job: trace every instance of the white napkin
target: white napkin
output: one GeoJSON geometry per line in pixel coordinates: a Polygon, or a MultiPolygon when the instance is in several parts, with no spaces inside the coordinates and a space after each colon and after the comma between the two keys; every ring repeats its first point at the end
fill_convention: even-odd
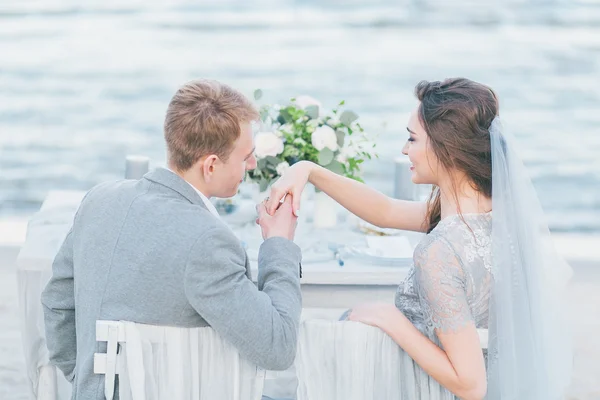
{"type": "Polygon", "coordinates": [[[407,237],[403,236],[367,236],[366,238],[369,249],[373,250],[378,256],[388,258],[412,258],[413,254],[413,249],[407,237]]]}

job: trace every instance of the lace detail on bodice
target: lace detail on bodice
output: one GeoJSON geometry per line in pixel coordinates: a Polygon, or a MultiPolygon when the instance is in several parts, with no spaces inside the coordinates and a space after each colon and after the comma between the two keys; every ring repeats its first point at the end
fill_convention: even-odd
{"type": "Polygon", "coordinates": [[[442,220],[434,230],[424,237],[415,250],[413,258],[414,264],[404,281],[397,290],[395,304],[420,331],[432,336],[435,329],[445,332],[457,331],[471,321],[479,328],[487,328],[490,293],[492,280],[491,239],[491,213],[484,214],[463,214],[464,221],[458,216],[451,216],[442,220]]]}
{"type": "Polygon", "coordinates": [[[471,227],[472,231],[463,226],[461,229],[464,241],[464,255],[466,263],[473,263],[479,260],[482,262],[484,267],[490,272],[492,271],[492,258],[491,235],[491,225],[487,226],[471,227]]]}

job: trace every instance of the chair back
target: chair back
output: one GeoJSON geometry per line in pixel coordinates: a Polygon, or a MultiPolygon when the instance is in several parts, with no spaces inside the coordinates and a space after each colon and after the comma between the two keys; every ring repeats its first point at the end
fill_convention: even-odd
{"type": "MultiPolygon", "coordinates": [[[[295,366],[298,380],[297,400],[367,400],[390,399],[454,399],[449,392],[428,377],[426,373],[416,365],[410,356],[405,352],[386,334],[381,329],[351,321],[307,320],[302,322],[295,366]]],[[[478,330],[482,349],[487,348],[487,330],[478,330]]]]}
{"type": "Polygon", "coordinates": [[[110,400],[114,397],[116,379],[118,375],[119,396],[121,400],[162,400],[166,399],[197,400],[222,399],[243,400],[261,400],[265,371],[241,357],[235,348],[229,343],[225,341],[210,327],[196,328],[181,328],[140,324],[126,321],[97,321],[96,330],[96,340],[107,343],[107,352],[94,354],[94,373],[105,375],[105,398],[110,400]]]}

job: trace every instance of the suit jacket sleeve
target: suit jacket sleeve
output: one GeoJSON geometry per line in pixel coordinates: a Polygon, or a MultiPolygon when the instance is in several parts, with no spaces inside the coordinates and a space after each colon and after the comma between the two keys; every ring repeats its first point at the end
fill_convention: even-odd
{"type": "Polygon", "coordinates": [[[293,363],[296,353],[301,307],[301,293],[298,273],[301,256],[300,248],[292,242],[283,238],[272,238],[265,241],[259,251],[259,259],[258,288],[247,278],[245,264],[246,254],[236,237],[226,229],[215,228],[203,234],[191,251],[186,267],[185,291],[190,303],[212,328],[237,348],[241,355],[263,368],[271,370],[285,370],[293,363]]]}
{"type": "Polygon", "coordinates": [[[86,200],[96,188],[92,188],[83,198],[74,217],[73,223],[60,248],[53,262],[52,269],[52,276],[41,295],[41,299],[44,315],[44,323],[47,347],[49,351],[49,361],[61,370],[68,381],[73,382],[76,369],[77,348],[75,310],[74,263],[73,257],[74,249],[74,231],[78,217],[86,200]]]}

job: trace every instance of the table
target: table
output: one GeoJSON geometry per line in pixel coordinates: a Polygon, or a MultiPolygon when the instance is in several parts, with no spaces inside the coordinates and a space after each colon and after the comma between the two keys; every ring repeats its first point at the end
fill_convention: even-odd
{"type": "Polygon", "coordinates": [[[30,219],[28,226],[26,239],[17,258],[17,270],[19,301],[21,317],[21,329],[27,376],[30,383],[30,398],[44,400],[70,399],[71,393],[71,385],[64,377],[62,372],[49,364],[48,353],[45,339],[43,309],[41,303],[41,294],[51,276],[52,262],[72,224],[73,218],[79,204],[84,194],[80,192],[51,192],[44,202],[39,212],[30,219]]]}
{"type": "MultiPolygon", "coordinates": [[[[26,362],[27,374],[30,381],[32,399],[70,399],[70,385],[58,370],[49,364],[45,338],[43,312],[40,300],[41,294],[51,275],[52,262],[72,224],[75,213],[85,193],[80,191],[52,191],[48,195],[39,211],[29,222],[26,240],[17,258],[17,268],[21,314],[21,325],[26,362]]],[[[363,265],[354,260],[347,260],[344,266],[340,267],[331,254],[330,261],[303,262],[303,276],[301,283],[303,298],[303,318],[320,317],[329,318],[343,310],[363,302],[382,301],[392,302],[395,291],[407,272],[407,268],[363,265]]],[[[250,230],[253,240],[261,240],[259,231],[250,230]]],[[[256,261],[251,263],[254,280],[258,274],[256,261]]],[[[337,237],[343,233],[333,230],[326,233],[337,237]]],[[[301,229],[297,234],[303,234],[301,229]]]]}

